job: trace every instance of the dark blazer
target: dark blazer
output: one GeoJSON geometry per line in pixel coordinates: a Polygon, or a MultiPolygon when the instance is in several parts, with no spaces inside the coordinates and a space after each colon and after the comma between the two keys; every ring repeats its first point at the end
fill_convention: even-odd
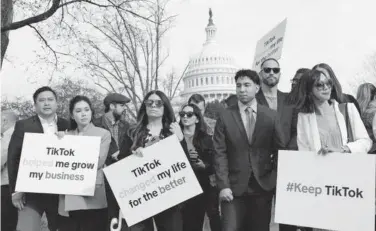
{"type": "MultiPolygon", "coordinates": [[[[105,164],[108,166],[112,164],[117,161],[116,160],[110,156],[119,150],[119,148],[114,138],[114,137],[111,136],[111,141],[110,146],[106,160],[105,164]]],[[[119,122],[118,136],[117,138],[119,142],[119,144],[121,144],[125,134],[128,130],[130,126],[128,122],[121,120],[119,122]]],[[[105,120],[106,120],[105,115],[102,116],[92,121],[95,126],[103,128],[109,131],[111,131],[110,130],[105,120]]]]}
{"type": "Polygon", "coordinates": [[[198,140],[197,144],[195,145],[194,145],[199,157],[204,163],[206,167],[205,169],[195,169],[193,168],[195,174],[203,190],[205,191],[210,188],[210,182],[209,175],[213,174],[214,170],[213,168],[213,164],[214,152],[215,154],[213,143],[212,136],[208,135],[209,134],[203,134],[198,140]]]}
{"type": "MultiPolygon", "coordinates": [[[[19,165],[23,143],[24,135],[26,133],[43,133],[43,128],[40,121],[39,117],[36,115],[32,116],[32,117],[22,120],[16,122],[14,131],[11,138],[8,149],[8,163],[9,185],[12,194],[15,190],[15,188],[17,177],[19,165]]],[[[62,118],[58,117],[57,124],[58,131],[66,131],[69,127],[69,122],[62,118]]]]}
{"type": "MultiPolygon", "coordinates": [[[[287,102],[288,93],[285,93],[278,90],[277,95],[277,105],[278,103],[277,112],[278,118],[281,124],[281,127],[288,149],[297,150],[297,140],[296,142],[297,137],[296,133],[297,117],[297,112],[293,105],[289,105],[287,102]]],[[[261,89],[256,95],[257,102],[262,105],[269,107],[269,105],[261,89]]]]}
{"type": "Polygon", "coordinates": [[[259,104],[257,106],[257,112],[255,128],[253,134],[251,143],[248,142],[246,131],[243,124],[239,110],[238,103],[228,108],[221,113],[217,121],[213,138],[215,150],[214,165],[217,181],[218,189],[230,188],[235,196],[239,196],[246,192],[251,174],[250,161],[255,178],[259,184],[264,190],[269,191],[273,190],[276,185],[276,169],[273,163],[273,154],[276,155],[279,149],[284,149],[285,145],[277,114],[275,111],[259,104]]]}

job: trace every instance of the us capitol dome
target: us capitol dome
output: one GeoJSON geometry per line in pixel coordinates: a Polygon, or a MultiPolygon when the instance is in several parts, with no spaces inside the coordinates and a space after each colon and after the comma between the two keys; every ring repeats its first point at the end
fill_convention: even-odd
{"type": "Polygon", "coordinates": [[[183,77],[184,89],[181,93],[180,96],[186,100],[193,94],[197,93],[203,95],[206,101],[208,102],[216,100],[221,100],[226,98],[230,95],[235,93],[235,84],[234,77],[235,73],[238,69],[234,59],[220,48],[220,46],[216,43],[215,38],[217,29],[213,21],[211,8],[209,11],[209,22],[205,30],[206,32],[206,40],[201,51],[190,59],[188,67],[183,77]]]}

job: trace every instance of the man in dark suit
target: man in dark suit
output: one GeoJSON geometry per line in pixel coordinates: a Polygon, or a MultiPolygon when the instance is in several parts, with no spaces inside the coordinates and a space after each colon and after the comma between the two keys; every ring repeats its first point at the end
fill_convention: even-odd
{"type": "Polygon", "coordinates": [[[296,122],[295,122],[297,115],[294,109],[294,106],[287,104],[288,93],[285,93],[278,90],[278,85],[280,78],[281,73],[280,68],[278,61],[272,58],[270,58],[263,61],[261,65],[261,70],[259,73],[261,81],[260,89],[256,95],[256,98],[258,103],[276,111],[278,116],[288,149],[297,150],[296,133],[295,135],[296,126],[296,122]]]}
{"type": "Polygon", "coordinates": [[[18,217],[17,230],[39,231],[40,229],[41,217],[45,211],[48,221],[49,231],[57,231],[58,202],[58,195],[54,194],[45,194],[33,193],[15,192],[15,188],[22,148],[24,136],[25,133],[41,133],[55,135],[59,131],[64,131],[68,129],[69,123],[67,120],[57,117],[56,113],[57,107],[57,97],[55,92],[49,87],[41,87],[34,93],[33,97],[36,115],[24,120],[17,121],[9,144],[8,153],[8,164],[9,184],[12,195],[12,204],[19,210],[18,217]]]}
{"type": "Polygon", "coordinates": [[[215,169],[218,187],[220,191],[220,195],[222,216],[222,226],[224,231],[241,231],[245,230],[268,231],[270,226],[273,193],[276,185],[276,175],[275,156],[278,150],[284,148],[285,144],[276,112],[268,108],[257,103],[255,96],[259,89],[260,82],[258,74],[254,71],[250,70],[239,70],[235,76],[238,103],[229,107],[221,113],[217,121],[214,134],[214,146],[216,151],[215,158],[215,169]]]}
{"type": "MultiPolygon", "coordinates": [[[[281,124],[282,131],[286,142],[287,150],[297,150],[297,136],[296,132],[297,118],[297,112],[295,109],[294,105],[292,105],[287,102],[288,94],[278,90],[278,85],[280,78],[281,73],[280,68],[280,64],[276,59],[272,58],[268,58],[262,62],[261,67],[260,73],[261,83],[261,87],[260,91],[256,94],[256,98],[258,103],[267,107],[277,112],[278,118],[281,124]]],[[[278,229],[281,231],[296,231],[298,227],[290,225],[280,224],[278,229]]]]}

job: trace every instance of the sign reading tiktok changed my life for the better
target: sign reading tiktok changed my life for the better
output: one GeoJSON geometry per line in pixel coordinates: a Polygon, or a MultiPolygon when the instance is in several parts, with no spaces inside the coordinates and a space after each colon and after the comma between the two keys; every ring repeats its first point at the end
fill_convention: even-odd
{"type": "Polygon", "coordinates": [[[104,169],[104,172],[119,205],[128,226],[131,226],[157,214],[167,209],[202,193],[202,190],[177,137],[173,135],[143,149],[142,153],[143,157],[132,155],[104,169]]]}
{"type": "Polygon", "coordinates": [[[24,192],[45,193],[74,195],[93,196],[94,194],[101,137],[87,136],[80,136],[66,135],[59,140],[56,135],[51,135],[32,133],[25,133],[19,167],[15,191],[24,192]]]}

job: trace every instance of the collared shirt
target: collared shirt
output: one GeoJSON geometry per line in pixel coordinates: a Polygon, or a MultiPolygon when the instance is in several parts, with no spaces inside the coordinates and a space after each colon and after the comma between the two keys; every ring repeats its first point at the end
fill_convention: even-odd
{"type": "Polygon", "coordinates": [[[14,126],[13,126],[7,130],[2,134],[1,139],[1,185],[8,185],[9,183],[8,175],[7,162],[8,146],[12,135],[14,131],[14,126]]]}
{"type": "Polygon", "coordinates": [[[117,121],[115,121],[114,116],[113,118],[112,112],[107,112],[105,115],[105,121],[111,134],[111,135],[115,140],[118,147],[119,147],[119,135],[118,137],[119,131],[119,120],[117,121]]]}
{"type": "Polygon", "coordinates": [[[58,120],[56,113],[52,122],[49,122],[38,115],[39,119],[40,119],[41,125],[42,125],[44,134],[54,134],[58,131],[57,124],[57,118],[58,120]]]}
{"type": "Polygon", "coordinates": [[[247,105],[245,105],[239,101],[238,102],[238,103],[240,114],[245,128],[247,125],[247,115],[245,111],[249,106],[252,109],[253,113],[254,120],[256,123],[257,111],[257,103],[256,99],[254,99],[247,105]]]}

